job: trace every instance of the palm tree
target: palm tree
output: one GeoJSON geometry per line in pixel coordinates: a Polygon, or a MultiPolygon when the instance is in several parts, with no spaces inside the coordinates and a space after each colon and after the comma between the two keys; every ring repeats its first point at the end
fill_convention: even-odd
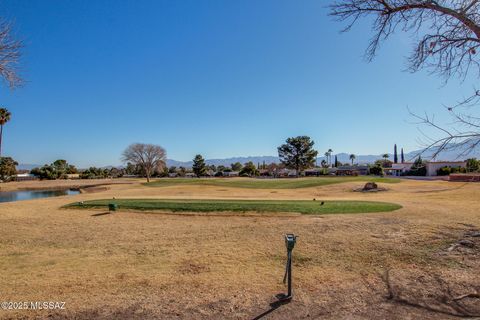
{"type": "Polygon", "coordinates": [[[326,153],[325,151],[325,155],[324,153],[326,160],[327,164],[329,164],[329,159],[330,155],[328,151],[326,153]]]}
{"type": "Polygon", "coordinates": [[[5,108],[0,108],[0,158],[1,156],[2,137],[3,133],[3,126],[9,121],[11,117],[11,113],[5,108]]]}
{"type": "Polygon", "coordinates": [[[349,158],[350,158],[352,165],[353,167],[353,163],[356,158],[357,157],[353,154],[350,154],[349,158]]]}
{"type": "Polygon", "coordinates": [[[384,159],[384,166],[385,166],[387,161],[389,157],[389,154],[383,154],[382,156],[384,159]]]}
{"type": "Polygon", "coordinates": [[[331,156],[333,152],[334,151],[330,148],[329,150],[328,148],[329,157],[329,161],[331,165],[331,156]]]}

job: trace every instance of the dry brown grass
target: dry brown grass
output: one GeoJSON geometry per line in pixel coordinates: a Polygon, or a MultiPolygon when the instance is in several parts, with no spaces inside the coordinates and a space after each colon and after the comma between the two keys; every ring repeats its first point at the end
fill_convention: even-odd
{"type": "MultiPolygon", "coordinates": [[[[0,204],[0,301],[66,301],[66,311],[0,311],[0,317],[13,318],[112,318],[251,319],[269,309],[274,295],[284,290],[282,283],[285,253],[282,235],[290,231],[300,235],[294,254],[294,301],[268,314],[264,319],[340,318],[375,319],[433,318],[440,319],[453,317],[457,311],[449,307],[445,285],[437,281],[438,276],[447,284],[452,297],[480,290],[479,238],[475,248],[447,252],[447,248],[461,238],[468,230],[480,228],[480,184],[451,183],[442,181],[405,181],[388,185],[389,192],[370,194],[351,192],[362,183],[348,183],[306,189],[284,190],[232,189],[223,187],[186,185],[157,188],[145,187],[139,183],[111,185],[104,191],[73,196],[0,204]],[[123,212],[94,216],[98,211],[58,209],[69,202],[110,197],[140,198],[325,199],[371,200],[399,203],[404,207],[396,212],[367,214],[316,216],[190,216],[123,212]],[[394,293],[400,297],[390,297],[384,277],[387,270],[394,293]]],[[[460,302],[468,312],[480,312],[480,299],[467,298],[460,302]]],[[[25,185],[18,184],[9,188],[20,188],[25,185]]]]}

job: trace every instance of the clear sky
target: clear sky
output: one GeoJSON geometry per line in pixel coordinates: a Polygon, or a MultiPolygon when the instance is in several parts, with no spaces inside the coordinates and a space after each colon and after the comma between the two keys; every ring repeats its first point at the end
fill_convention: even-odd
{"type": "Polygon", "coordinates": [[[391,151],[395,142],[407,152],[418,148],[418,132],[407,110],[434,112],[441,121],[443,116],[442,104],[455,102],[472,90],[473,82],[452,80],[445,86],[442,80],[425,72],[413,74],[403,71],[412,43],[407,35],[401,33],[386,43],[374,63],[368,63],[362,58],[371,34],[367,20],[348,33],[339,34],[342,25],[327,15],[326,1],[310,0],[245,0],[241,1],[203,0],[68,1],[60,0],[11,0],[0,3],[0,15],[13,21],[16,33],[25,43],[22,67],[27,85],[12,92],[2,86],[0,103],[12,111],[12,121],[5,126],[3,152],[22,163],[44,164],[61,157],[80,167],[120,164],[120,154],[126,146],[136,141],[163,145],[172,160],[191,160],[197,152],[208,158],[256,155],[276,155],[276,147],[289,136],[310,135],[321,155],[330,147],[336,152],[363,154],[379,154],[391,151]]]}

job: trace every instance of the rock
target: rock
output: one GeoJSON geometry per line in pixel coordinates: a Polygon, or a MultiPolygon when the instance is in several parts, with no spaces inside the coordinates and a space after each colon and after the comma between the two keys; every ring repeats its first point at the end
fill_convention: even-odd
{"type": "Polygon", "coordinates": [[[474,231],[467,233],[467,236],[472,237],[480,237],[480,231],[474,231]]]}
{"type": "Polygon", "coordinates": [[[363,190],[373,190],[378,189],[378,185],[374,182],[367,182],[364,187],[363,190]]]}
{"type": "Polygon", "coordinates": [[[459,245],[458,244],[454,244],[450,246],[447,250],[449,252],[450,252],[456,249],[459,245]]]}
{"type": "Polygon", "coordinates": [[[475,247],[475,243],[474,242],[470,240],[463,239],[458,242],[458,244],[459,244],[463,246],[468,247],[470,248],[475,247]]]}

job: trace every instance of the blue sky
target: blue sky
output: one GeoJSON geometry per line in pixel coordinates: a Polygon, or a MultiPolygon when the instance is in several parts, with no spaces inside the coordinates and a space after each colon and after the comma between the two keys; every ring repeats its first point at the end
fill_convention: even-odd
{"type": "Polygon", "coordinates": [[[276,155],[276,148],[289,136],[310,135],[321,155],[330,147],[336,152],[375,154],[391,152],[394,142],[410,151],[418,148],[419,133],[408,114],[407,107],[419,112],[435,113],[440,121],[447,121],[441,104],[455,102],[472,90],[473,81],[461,82],[453,78],[446,86],[442,80],[425,72],[413,73],[403,72],[412,44],[407,34],[398,34],[385,44],[374,62],[368,63],[362,58],[371,34],[367,20],[348,33],[339,34],[342,24],[332,20],[324,6],[329,1],[263,0],[226,1],[220,0],[85,1],[41,0],[19,1],[11,0],[0,3],[0,15],[14,22],[16,35],[25,42],[22,69],[27,85],[12,92],[1,86],[1,103],[13,113],[12,121],[5,126],[3,154],[12,156],[20,162],[42,164],[63,158],[80,167],[120,164],[120,153],[133,141],[163,145],[171,159],[190,160],[197,152],[208,158],[256,155],[276,155]]]}

